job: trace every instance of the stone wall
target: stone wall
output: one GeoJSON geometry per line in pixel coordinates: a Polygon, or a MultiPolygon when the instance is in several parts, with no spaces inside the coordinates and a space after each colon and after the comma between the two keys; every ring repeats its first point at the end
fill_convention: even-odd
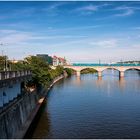
{"type": "Polygon", "coordinates": [[[35,90],[31,92],[30,91],[22,93],[16,98],[11,102],[10,102],[4,107],[3,107],[1,112],[0,113],[0,139],[17,138],[23,138],[31,123],[38,111],[41,105],[41,103],[39,103],[39,100],[42,99],[44,100],[48,90],[58,81],[63,78],[64,78],[64,75],[62,75],[58,77],[51,83],[49,88],[46,88],[48,89],[42,87],[40,91],[37,91],[35,90]]]}
{"type": "Polygon", "coordinates": [[[8,108],[0,114],[0,139],[15,138],[15,136],[17,133],[21,128],[27,120],[30,114],[35,107],[37,103],[39,97],[38,96],[35,92],[31,92],[33,93],[23,93],[25,94],[21,96],[23,97],[17,98],[19,99],[8,108]]]}

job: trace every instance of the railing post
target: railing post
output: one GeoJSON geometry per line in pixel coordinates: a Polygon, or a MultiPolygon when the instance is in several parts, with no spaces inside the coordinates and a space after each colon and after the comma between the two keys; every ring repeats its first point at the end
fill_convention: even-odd
{"type": "Polygon", "coordinates": [[[26,75],[25,74],[24,69],[22,72],[22,76],[26,75]]]}
{"type": "Polygon", "coordinates": [[[17,70],[15,78],[16,77],[20,77],[20,71],[18,71],[17,70]]]}
{"type": "Polygon", "coordinates": [[[11,73],[8,71],[6,71],[6,79],[7,79],[11,76],[9,74],[11,73]]]}
{"type": "Polygon", "coordinates": [[[2,78],[2,80],[5,80],[6,78],[5,72],[2,72],[2,76],[1,74],[2,78]]]}
{"type": "Polygon", "coordinates": [[[12,75],[13,78],[16,77],[16,72],[14,71],[13,70],[12,75]]]}
{"type": "Polygon", "coordinates": [[[25,75],[27,75],[27,70],[25,70],[25,75]]]}

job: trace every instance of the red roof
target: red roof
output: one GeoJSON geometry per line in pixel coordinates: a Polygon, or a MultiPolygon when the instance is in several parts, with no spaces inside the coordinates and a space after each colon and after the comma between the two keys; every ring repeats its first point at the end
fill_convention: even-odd
{"type": "Polygon", "coordinates": [[[59,58],[57,56],[53,56],[53,58],[59,58]]]}
{"type": "Polygon", "coordinates": [[[61,61],[65,61],[65,59],[60,57],[58,59],[61,61]]]}
{"type": "Polygon", "coordinates": [[[52,57],[55,59],[57,59],[62,62],[65,62],[65,59],[60,57],[54,56],[52,57]]]}

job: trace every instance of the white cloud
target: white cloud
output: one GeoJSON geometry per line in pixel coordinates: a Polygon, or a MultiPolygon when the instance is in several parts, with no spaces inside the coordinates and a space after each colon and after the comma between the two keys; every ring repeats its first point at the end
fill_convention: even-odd
{"type": "Polygon", "coordinates": [[[116,7],[112,10],[124,10],[131,9],[136,10],[140,10],[140,7],[134,6],[122,5],[117,7],[116,7]]]}
{"type": "Polygon", "coordinates": [[[118,41],[115,39],[107,39],[109,40],[104,40],[91,42],[88,44],[92,45],[105,48],[113,48],[117,46],[118,41]]]}
{"type": "Polygon", "coordinates": [[[97,5],[91,4],[77,8],[73,11],[76,12],[80,12],[80,14],[85,15],[89,15],[99,10],[100,8],[105,7],[110,5],[112,4],[104,3],[102,4],[97,5]]]}
{"type": "Polygon", "coordinates": [[[89,11],[93,12],[98,10],[100,8],[105,7],[110,5],[112,4],[106,3],[102,3],[104,4],[99,4],[97,5],[91,4],[81,7],[80,7],[74,10],[77,11],[89,11]]]}
{"type": "Polygon", "coordinates": [[[75,10],[78,11],[97,11],[98,10],[98,6],[90,4],[91,5],[81,7],[75,10]]]}
{"type": "Polygon", "coordinates": [[[138,10],[137,7],[127,6],[128,5],[124,5],[116,7],[113,9],[112,10],[119,12],[117,11],[121,12],[114,15],[115,16],[121,17],[128,16],[129,16],[135,13],[135,10],[138,10]]]}
{"type": "Polygon", "coordinates": [[[60,34],[64,34],[69,33],[73,31],[73,35],[74,34],[81,30],[83,33],[84,29],[85,31],[89,30],[93,30],[104,26],[108,26],[110,24],[96,24],[98,25],[94,25],[80,26],[76,26],[61,28],[53,28],[47,31],[44,31],[44,33],[49,33],[60,34]]]}
{"type": "Polygon", "coordinates": [[[0,34],[6,34],[18,32],[15,30],[6,30],[2,29],[4,30],[0,30],[0,34]]]}
{"type": "Polygon", "coordinates": [[[132,29],[136,30],[140,30],[140,27],[133,27],[132,29]]]}
{"type": "MultiPolygon", "coordinates": [[[[52,39],[60,39],[58,40],[63,39],[67,39],[80,38],[84,38],[88,36],[80,35],[54,35],[48,36],[50,35],[46,35],[42,36],[35,36],[29,37],[29,39],[33,39],[37,40],[35,39],[40,40],[45,39],[43,40],[50,39],[48,40],[52,39]]],[[[55,41],[56,41],[57,40],[55,40],[55,41]]]]}
{"type": "Polygon", "coordinates": [[[58,2],[56,3],[55,3],[49,6],[48,9],[51,10],[57,9],[57,8],[66,4],[66,2],[58,2]]]}
{"type": "Polygon", "coordinates": [[[91,25],[87,26],[82,26],[78,27],[80,26],[76,27],[63,28],[65,31],[65,29],[68,30],[76,30],[83,29],[81,30],[86,29],[98,28],[104,25],[91,25]]]}
{"type": "Polygon", "coordinates": [[[134,10],[129,8],[126,8],[125,10],[124,8],[122,13],[115,14],[114,16],[119,17],[129,16],[133,14],[134,14],[134,10]]]}
{"type": "Polygon", "coordinates": [[[112,13],[112,10],[114,12],[115,10],[116,14],[112,14],[108,15],[110,16],[100,17],[102,18],[97,18],[97,20],[101,20],[114,18],[119,17],[125,17],[130,16],[134,14],[136,10],[140,10],[140,9],[138,9],[135,7],[130,7],[123,5],[125,6],[119,6],[112,9],[108,9],[107,11],[111,11],[111,13],[112,13]]]}
{"type": "Polygon", "coordinates": [[[4,37],[0,38],[0,42],[4,43],[5,44],[17,44],[21,42],[25,41],[29,39],[30,35],[26,34],[17,33],[17,34],[8,35],[4,37]]]}
{"type": "Polygon", "coordinates": [[[57,16],[60,11],[60,9],[58,9],[62,6],[67,4],[69,2],[56,2],[54,3],[53,3],[50,5],[46,7],[41,9],[42,12],[44,12],[49,16],[57,16]]]}

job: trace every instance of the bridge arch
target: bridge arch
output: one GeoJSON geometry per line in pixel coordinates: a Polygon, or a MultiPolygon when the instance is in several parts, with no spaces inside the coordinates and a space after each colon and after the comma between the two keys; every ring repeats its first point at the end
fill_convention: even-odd
{"type": "Polygon", "coordinates": [[[140,68],[134,68],[136,67],[132,68],[134,67],[125,69],[125,71],[123,72],[130,70],[135,70],[140,71],[140,68]]]}
{"type": "Polygon", "coordinates": [[[113,70],[115,70],[119,72],[122,71],[118,68],[114,67],[107,67],[103,69],[102,72],[108,69],[113,70]]]}
{"type": "Polygon", "coordinates": [[[86,68],[82,68],[80,71],[81,73],[86,70],[89,71],[87,70],[91,71],[94,70],[94,72],[98,72],[98,70],[96,68],[92,67],[84,67],[86,68]]]}
{"type": "Polygon", "coordinates": [[[67,74],[69,76],[73,74],[76,74],[77,71],[75,69],[71,68],[64,68],[64,70],[67,74]]]}
{"type": "Polygon", "coordinates": [[[80,76],[82,71],[86,69],[92,69],[96,71],[96,72],[100,71],[96,68],[94,67],[90,67],[89,66],[85,67],[81,67],[77,72],[77,76],[80,76]]]}
{"type": "Polygon", "coordinates": [[[66,68],[73,70],[74,71],[78,71],[80,70],[75,67],[70,67],[66,66],[65,68],[64,66],[64,69],[68,69],[66,68]]]}
{"type": "Polygon", "coordinates": [[[64,67],[64,70],[69,69],[70,69],[76,72],[77,70],[73,68],[70,68],[64,67]]]}

